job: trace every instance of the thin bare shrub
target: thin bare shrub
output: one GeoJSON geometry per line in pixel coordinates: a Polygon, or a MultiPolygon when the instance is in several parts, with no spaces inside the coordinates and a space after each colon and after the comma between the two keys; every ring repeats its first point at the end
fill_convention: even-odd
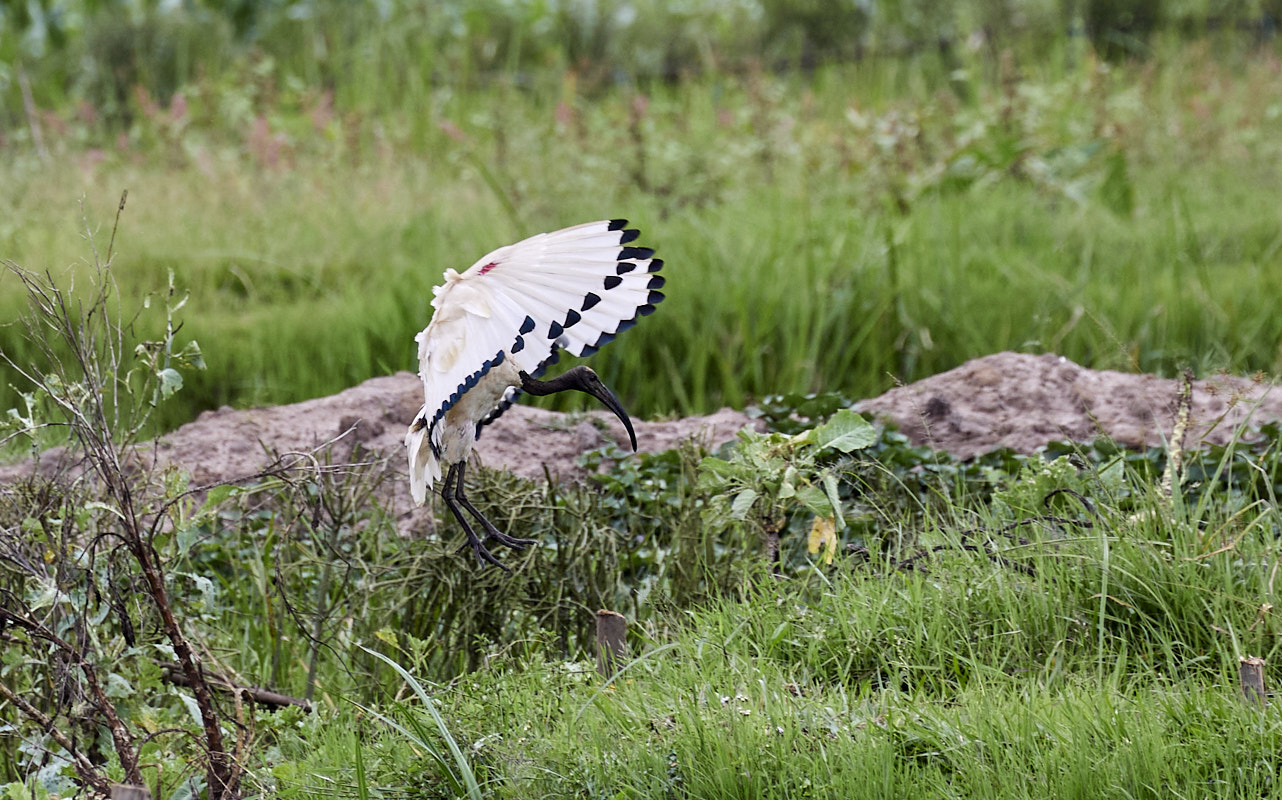
{"type": "MultiPolygon", "coordinates": [[[[116,225],[104,257],[86,221],[91,259],[64,282],[9,262],[3,265],[25,290],[29,309],[20,324],[40,359],[21,364],[2,351],[0,358],[25,384],[27,412],[9,414],[9,439],[62,431],[66,445],[42,454],[34,446],[31,476],[0,489],[0,622],[7,652],[19,651],[20,658],[6,658],[0,677],[0,698],[17,712],[28,751],[44,752],[43,764],[68,765],[76,783],[106,793],[113,781],[143,784],[142,749],[159,736],[192,741],[209,799],[239,798],[249,731],[241,695],[233,691],[231,709],[219,702],[212,674],[206,671],[207,652],[176,597],[166,552],[176,535],[201,516],[196,499],[211,487],[189,487],[179,475],[157,468],[140,445],[152,410],[182,386],[181,369],[203,366],[196,342],[178,346],[175,316],[186,300],[174,291],[172,274],[163,302],[166,321],[162,338],[138,341],[134,335],[142,317],[125,315],[111,272],[116,225]],[[149,732],[125,705],[158,688],[149,660],[159,651],[179,678],[192,724],[149,732]]],[[[126,204],[122,195],[116,221],[126,204]]]]}

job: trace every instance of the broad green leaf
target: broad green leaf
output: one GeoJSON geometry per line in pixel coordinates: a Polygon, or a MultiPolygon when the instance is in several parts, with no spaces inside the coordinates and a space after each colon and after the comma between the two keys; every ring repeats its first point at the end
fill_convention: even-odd
{"type": "Polygon", "coordinates": [[[778,491],[778,497],[781,499],[787,499],[793,497],[796,493],[796,487],[798,475],[798,471],[795,467],[790,465],[786,469],[778,491]]]}
{"type": "Polygon", "coordinates": [[[160,382],[159,391],[162,398],[168,398],[183,387],[183,381],[181,375],[178,371],[172,368],[165,368],[156,373],[160,382]]]}
{"type": "Polygon", "coordinates": [[[755,490],[748,488],[738,493],[734,499],[731,506],[731,514],[734,519],[741,520],[745,520],[753,504],[759,495],[755,490]]]}
{"type": "Polygon", "coordinates": [[[240,491],[240,487],[228,484],[224,484],[213,487],[209,490],[201,510],[203,512],[216,508],[229,498],[240,491]]]}
{"type": "Polygon", "coordinates": [[[396,631],[388,628],[382,628],[374,633],[377,639],[391,645],[398,650],[402,650],[398,641],[398,635],[396,631]]]}
{"type": "Polygon", "coordinates": [[[849,409],[841,409],[826,423],[814,429],[813,443],[821,449],[834,449],[844,453],[868,447],[876,442],[876,429],[858,414],[849,409]]]}
{"type": "Polygon", "coordinates": [[[707,474],[700,477],[702,478],[708,475],[726,479],[737,479],[746,480],[752,478],[752,471],[748,466],[741,463],[732,462],[710,456],[704,458],[700,463],[700,471],[707,474]]]}
{"type": "Polygon", "coordinates": [[[833,516],[833,510],[824,491],[816,487],[810,485],[797,488],[796,500],[814,514],[825,517],[833,516]]]}
{"type": "Polygon", "coordinates": [[[123,698],[132,696],[135,692],[134,688],[124,676],[113,672],[108,675],[104,691],[107,697],[114,698],[123,698]]]}
{"type": "Polygon", "coordinates": [[[104,503],[97,501],[92,501],[85,504],[84,507],[87,510],[91,510],[104,511],[113,515],[119,519],[124,520],[124,514],[117,509],[104,503]]]}
{"type": "Polygon", "coordinates": [[[206,612],[212,613],[216,607],[216,597],[214,584],[211,580],[203,576],[192,573],[179,572],[178,575],[189,578],[194,582],[202,597],[202,603],[206,612]]]}
{"type": "Polygon", "coordinates": [[[198,727],[203,727],[203,716],[195,699],[191,696],[175,689],[174,692],[184,704],[198,727]]]}
{"type": "Polygon", "coordinates": [[[181,362],[197,370],[204,370],[207,366],[203,358],[203,355],[197,340],[190,340],[175,357],[181,362]]]}
{"type": "Polygon", "coordinates": [[[835,522],[838,528],[845,528],[844,517],[841,510],[841,503],[838,491],[838,481],[836,475],[829,471],[823,473],[822,478],[822,484],[826,495],[832,507],[835,518],[835,522]]]}
{"type": "Polygon", "coordinates": [[[29,593],[28,603],[32,613],[52,606],[56,603],[67,599],[66,595],[60,590],[55,580],[50,578],[38,581],[39,590],[29,593]]]}
{"type": "Polygon", "coordinates": [[[1098,474],[1101,485],[1110,492],[1120,492],[1126,484],[1125,462],[1122,458],[1117,458],[1101,469],[1098,474]]]}
{"type": "Polygon", "coordinates": [[[199,526],[189,526],[179,530],[176,535],[177,555],[184,556],[189,552],[191,547],[197,543],[204,537],[205,533],[199,526]]]}

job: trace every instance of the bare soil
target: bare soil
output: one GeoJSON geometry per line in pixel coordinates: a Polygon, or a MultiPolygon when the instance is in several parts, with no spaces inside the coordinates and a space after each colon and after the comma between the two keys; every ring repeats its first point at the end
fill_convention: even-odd
{"type": "MultiPolygon", "coordinates": [[[[1142,448],[1167,442],[1173,431],[1180,381],[1148,375],[1086,369],[1063,357],[1002,352],[967,362],[957,368],[855,404],[856,411],[869,412],[898,426],[915,443],[945,450],[964,460],[1003,447],[1027,454],[1054,440],[1091,441],[1103,435],[1128,448],[1142,448]]],[[[1282,417],[1282,392],[1265,380],[1219,375],[1193,382],[1191,416],[1184,443],[1185,448],[1227,443],[1243,427],[1249,441],[1251,428],[1282,417]]]]}
{"type": "MultiPolygon", "coordinates": [[[[385,464],[393,479],[382,484],[404,531],[431,528],[426,510],[413,508],[409,493],[403,443],[406,429],[423,402],[422,385],[414,373],[401,373],[372,379],[337,394],[289,405],[238,410],[228,407],[202,413],[196,420],[165,435],[152,447],[140,449],[141,469],[177,467],[188,473],[193,487],[232,481],[260,472],[282,456],[296,454],[328,460],[333,464],[374,461],[385,464]]],[[[508,409],[500,419],[486,427],[473,452],[482,464],[537,480],[549,475],[558,480],[572,480],[584,477],[576,459],[584,452],[614,442],[627,449],[627,432],[613,415],[606,411],[565,414],[517,404],[508,409]]],[[[742,412],[724,408],[714,414],[667,421],[633,421],[640,451],[657,452],[673,448],[686,439],[695,439],[711,448],[729,440],[745,425],[754,423],[742,412]]],[[[32,471],[30,461],[0,466],[0,482],[12,481],[32,471]]],[[[49,475],[62,470],[60,447],[41,454],[40,471],[49,475]]]]}
{"type": "MultiPolygon", "coordinates": [[[[916,443],[951,452],[963,460],[1004,446],[1027,454],[1054,440],[1088,441],[1103,435],[1130,448],[1159,444],[1171,436],[1180,382],[1148,375],[1089,370],[1059,356],[1003,352],[971,361],[955,369],[857,403],[856,408],[895,424],[916,443]]],[[[211,411],[167,435],[142,455],[148,466],[176,466],[188,472],[196,485],[228,481],[260,471],[282,453],[309,453],[331,441],[330,459],[382,460],[393,473],[389,497],[407,529],[432,526],[426,511],[412,509],[404,476],[403,438],[406,427],[422,402],[421,387],[415,375],[403,372],[370,380],[336,395],[278,407],[211,411]]],[[[481,463],[537,480],[546,473],[561,481],[582,478],[577,456],[610,440],[626,447],[626,433],[616,419],[605,411],[568,415],[516,404],[485,430],[476,448],[481,463]]],[[[1268,383],[1241,377],[1219,376],[1194,382],[1192,423],[1186,436],[1186,446],[1227,442],[1238,429],[1282,419],[1282,395],[1268,383]]],[[[741,427],[756,423],[741,412],[725,408],[711,415],[635,424],[641,451],[662,451],[692,437],[713,448],[732,438],[741,427]]],[[[29,462],[0,467],[0,481],[10,481],[31,470],[29,462]]],[[[42,458],[42,470],[56,463],[57,453],[52,451],[42,458]]]]}

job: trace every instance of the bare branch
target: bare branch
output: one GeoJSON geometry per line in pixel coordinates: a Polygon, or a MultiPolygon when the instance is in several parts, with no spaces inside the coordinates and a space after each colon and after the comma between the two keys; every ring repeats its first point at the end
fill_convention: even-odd
{"type": "Polygon", "coordinates": [[[0,697],[12,704],[25,716],[34,722],[61,746],[71,757],[77,773],[84,782],[92,786],[98,791],[105,794],[109,791],[110,782],[96,768],[92,763],[57,726],[52,719],[10,689],[7,684],[0,682],[0,697]]]}
{"type": "Polygon", "coordinates": [[[83,649],[73,645],[39,622],[27,616],[17,615],[4,608],[0,608],[0,619],[8,622],[39,638],[54,644],[79,667],[92,693],[95,708],[102,714],[111,733],[117,754],[126,773],[126,780],[136,783],[141,781],[136,753],[131,735],[108,698],[98,678],[96,667],[86,659],[83,649]]]}
{"type": "Polygon", "coordinates": [[[114,222],[107,252],[107,264],[111,264],[114,248],[114,242],[119,224],[120,216],[125,207],[128,191],[126,188],[122,193],[114,222]]]}

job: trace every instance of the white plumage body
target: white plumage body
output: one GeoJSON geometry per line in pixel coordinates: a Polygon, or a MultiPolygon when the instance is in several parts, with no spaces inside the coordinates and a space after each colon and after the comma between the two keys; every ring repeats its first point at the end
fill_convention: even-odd
{"type": "Polygon", "coordinates": [[[406,436],[412,494],[416,504],[422,504],[433,484],[442,478],[442,466],[465,461],[483,425],[497,417],[519,394],[521,371],[535,378],[556,359],[558,348],[579,356],[590,354],[650,311],[664,297],[658,290],[664,280],[655,274],[662,265],[649,248],[628,246],[639,235],[622,220],[594,222],[532,237],[486,254],[464,273],[447,269],[444,283],[434,288],[432,322],[416,337],[419,347],[419,374],[424,386],[424,404],[406,436]]]}

